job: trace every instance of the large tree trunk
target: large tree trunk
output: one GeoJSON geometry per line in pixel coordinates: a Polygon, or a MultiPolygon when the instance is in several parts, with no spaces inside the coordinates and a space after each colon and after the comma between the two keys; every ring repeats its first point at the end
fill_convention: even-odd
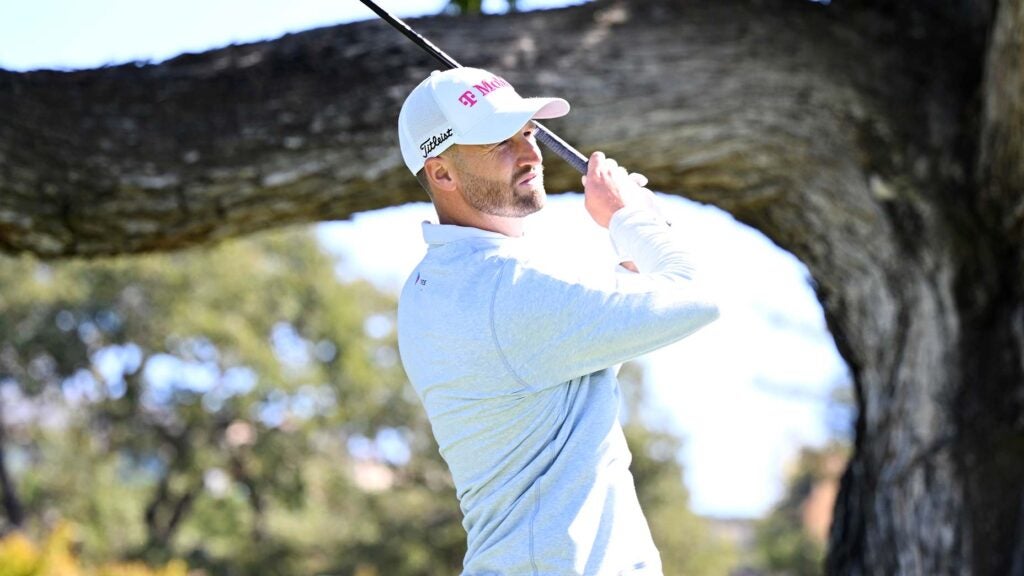
{"type": "MultiPolygon", "coordinates": [[[[855,453],[844,479],[831,539],[828,569],[831,574],[1024,574],[1024,306],[1021,239],[1024,219],[1024,110],[1024,2],[903,3],[849,0],[828,6],[795,0],[659,2],[601,2],[554,12],[467,20],[423,19],[414,26],[463,62],[497,69],[525,93],[565,95],[575,106],[572,115],[549,125],[583,150],[602,149],[647,176],[658,189],[720,206],[798,256],[812,272],[832,332],[854,375],[859,410],[855,453]]],[[[181,57],[159,66],[125,66],[73,73],[0,74],[0,248],[49,256],[115,254],[189,246],[280,224],[348,217],[351,213],[424,198],[400,160],[393,126],[402,97],[434,66],[426,55],[378,21],[285,36],[282,40],[181,57]]],[[[548,161],[548,190],[576,186],[577,175],[555,160],[548,161]]]]}

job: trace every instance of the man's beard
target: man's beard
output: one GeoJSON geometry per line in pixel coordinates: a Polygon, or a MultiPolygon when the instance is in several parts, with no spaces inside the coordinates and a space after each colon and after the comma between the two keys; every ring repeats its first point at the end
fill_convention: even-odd
{"type": "Polygon", "coordinates": [[[463,169],[460,175],[463,196],[468,204],[475,209],[485,214],[502,217],[524,217],[538,211],[544,206],[546,195],[543,184],[543,170],[541,165],[535,168],[537,175],[528,186],[521,188],[515,184],[532,171],[527,167],[514,174],[510,182],[503,182],[472,174],[463,169]]]}

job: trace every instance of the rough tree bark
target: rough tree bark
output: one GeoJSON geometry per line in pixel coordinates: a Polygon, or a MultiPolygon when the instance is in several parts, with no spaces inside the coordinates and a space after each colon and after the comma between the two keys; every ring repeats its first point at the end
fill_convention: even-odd
{"type": "MultiPolygon", "coordinates": [[[[563,94],[575,105],[572,115],[550,125],[583,150],[602,149],[651,178],[655,188],[718,206],[765,233],[808,265],[839,349],[853,371],[859,408],[855,454],[844,477],[827,559],[830,574],[1024,574],[1024,305],[1021,240],[1024,233],[1024,0],[969,0],[939,3],[848,0],[826,6],[798,0],[605,1],[553,12],[458,20],[431,18],[415,22],[417,28],[464,63],[498,69],[523,92],[563,94]]],[[[398,107],[407,91],[433,67],[427,56],[379,22],[370,21],[179,58],[156,66],[131,65],[76,72],[0,73],[0,249],[48,257],[91,256],[180,248],[287,223],[319,221],[424,198],[401,162],[393,129],[398,107]]],[[[573,188],[578,176],[556,161],[548,161],[548,190],[573,188]]]]}

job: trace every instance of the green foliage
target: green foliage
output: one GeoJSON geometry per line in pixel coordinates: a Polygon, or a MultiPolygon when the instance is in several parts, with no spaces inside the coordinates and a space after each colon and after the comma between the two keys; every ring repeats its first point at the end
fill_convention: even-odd
{"type": "Polygon", "coordinates": [[[824,546],[820,543],[815,541],[799,527],[799,521],[790,514],[774,512],[758,525],[756,538],[759,555],[759,563],[769,574],[781,576],[816,576],[823,574],[824,546]]]}
{"type": "Polygon", "coordinates": [[[22,533],[15,532],[0,539],[0,576],[187,576],[187,567],[182,561],[173,561],[159,568],[153,568],[139,562],[123,563],[110,563],[91,568],[83,566],[73,552],[75,526],[63,522],[57,524],[53,530],[47,537],[43,546],[38,546],[22,533]]]}
{"type": "MultiPolygon", "coordinates": [[[[75,261],[47,264],[24,258],[2,260],[0,273],[0,384],[15,404],[4,411],[25,416],[3,422],[14,455],[8,459],[30,518],[64,515],[82,525],[82,547],[86,559],[125,557],[158,562],[186,553],[214,573],[231,573],[226,567],[267,557],[279,565],[303,565],[308,542],[275,532],[276,522],[314,507],[325,516],[319,535],[339,532],[338,524],[359,518],[372,498],[347,484],[347,501],[310,502],[310,471],[334,468],[335,482],[344,482],[355,461],[347,451],[347,441],[392,429],[398,437],[427,434],[426,424],[398,363],[394,331],[395,300],[365,283],[338,283],[333,262],[308,233],[293,231],[226,243],[209,250],[91,262],[75,261]]],[[[321,568],[330,569],[334,558],[324,557],[321,568]]]]}
{"type": "Polygon", "coordinates": [[[146,531],[142,515],[141,504],[152,490],[141,478],[126,478],[124,466],[119,466],[119,459],[108,454],[86,427],[77,424],[61,429],[39,429],[31,445],[33,450],[32,465],[20,473],[21,494],[31,518],[42,520],[55,517],[73,519],[76,523],[78,540],[85,544],[82,553],[85,560],[93,564],[122,556],[124,551],[137,548],[144,544],[146,531]]]}
{"type": "MultiPolygon", "coordinates": [[[[450,14],[457,15],[478,15],[483,13],[483,4],[482,0],[450,0],[445,7],[444,11],[450,14]]],[[[516,0],[507,0],[506,5],[508,12],[516,12],[518,9],[516,0]]]]}
{"type": "Polygon", "coordinates": [[[803,511],[813,493],[815,487],[824,482],[837,481],[838,468],[848,457],[849,448],[844,443],[835,443],[820,449],[805,448],[800,454],[788,481],[784,496],[768,515],[758,523],[755,535],[759,568],[774,576],[816,576],[822,574],[825,551],[825,541],[814,537],[804,524],[803,511]]]}

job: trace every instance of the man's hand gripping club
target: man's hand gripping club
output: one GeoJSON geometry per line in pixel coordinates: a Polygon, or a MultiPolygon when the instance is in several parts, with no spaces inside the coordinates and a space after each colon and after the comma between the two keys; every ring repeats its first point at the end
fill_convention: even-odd
{"type": "Polygon", "coordinates": [[[608,158],[601,152],[594,152],[589,159],[587,174],[582,177],[585,196],[585,208],[596,223],[603,228],[607,228],[614,213],[625,206],[639,206],[655,210],[656,197],[650,190],[644,187],[649,180],[640,173],[629,173],[613,159],[608,158]]]}
{"type": "MultiPolygon", "coordinates": [[[[594,152],[590,157],[587,174],[582,177],[585,196],[585,208],[597,224],[604,228],[608,228],[611,218],[618,210],[628,206],[638,206],[657,211],[656,198],[652,191],[644,187],[649,180],[640,173],[629,173],[614,160],[606,157],[602,152],[594,152]]],[[[632,272],[638,272],[634,262],[626,261],[619,264],[632,272]]]]}

